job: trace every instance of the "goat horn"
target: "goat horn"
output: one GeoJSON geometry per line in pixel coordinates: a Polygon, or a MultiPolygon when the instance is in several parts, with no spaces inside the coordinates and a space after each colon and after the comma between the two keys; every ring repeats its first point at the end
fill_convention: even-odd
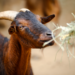
{"type": "Polygon", "coordinates": [[[30,11],[29,9],[23,8],[19,10],[21,11],[19,12],[23,12],[30,11]]]}
{"type": "Polygon", "coordinates": [[[13,11],[3,11],[5,12],[0,12],[0,19],[3,19],[13,21],[16,16],[19,12],[13,11]]]}
{"type": "Polygon", "coordinates": [[[8,11],[0,12],[0,19],[3,19],[13,21],[16,16],[19,12],[23,12],[29,11],[31,11],[25,8],[21,8],[23,9],[19,9],[21,10],[18,12],[14,11],[8,11]]]}

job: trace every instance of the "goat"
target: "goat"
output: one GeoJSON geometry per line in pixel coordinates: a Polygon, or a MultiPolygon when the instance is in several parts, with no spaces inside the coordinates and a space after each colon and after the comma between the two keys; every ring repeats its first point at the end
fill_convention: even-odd
{"type": "Polygon", "coordinates": [[[26,4],[25,7],[26,7],[33,12],[33,13],[38,14],[42,16],[48,16],[53,13],[54,14],[57,16],[53,19],[53,23],[54,21],[57,25],[58,22],[58,19],[61,12],[61,10],[60,5],[58,0],[38,0],[40,1],[36,0],[25,0],[26,4]]]}
{"type": "MultiPolygon", "coordinates": [[[[55,16],[54,14],[46,17],[41,17],[37,15],[34,15],[30,10],[23,8],[25,9],[21,9],[19,12],[13,11],[8,11],[0,12],[0,19],[3,19],[12,21],[11,25],[8,31],[11,36],[10,39],[9,39],[5,37],[0,34],[0,75],[33,75],[33,74],[30,62],[31,52],[31,48],[43,48],[43,44],[47,41],[48,41],[52,39],[52,33],[50,29],[49,29],[44,25],[42,25],[48,22],[54,18],[55,16]]],[[[51,42],[45,46],[50,46],[54,44],[54,41],[51,42]]]]}

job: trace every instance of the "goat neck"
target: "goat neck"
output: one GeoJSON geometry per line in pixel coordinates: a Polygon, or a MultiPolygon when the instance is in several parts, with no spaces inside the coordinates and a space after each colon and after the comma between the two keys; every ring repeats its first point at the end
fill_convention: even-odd
{"type": "Polygon", "coordinates": [[[31,69],[30,64],[30,60],[31,52],[31,48],[27,48],[22,41],[19,40],[23,40],[21,38],[17,38],[17,36],[15,35],[11,35],[10,41],[9,42],[9,46],[8,44],[9,48],[8,51],[7,51],[5,56],[4,59],[4,63],[6,71],[8,75],[30,75],[28,74],[30,71],[30,67],[31,69]],[[28,71],[29,71],[29,72],[28,73],[28,71]]]}

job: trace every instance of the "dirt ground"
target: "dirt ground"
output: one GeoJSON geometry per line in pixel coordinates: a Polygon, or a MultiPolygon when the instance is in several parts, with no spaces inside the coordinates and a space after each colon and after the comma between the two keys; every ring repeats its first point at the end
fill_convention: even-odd
{"type": "MultiPolygon", "coordinates": [[[[74,58],[70,58],[68,61],[68,59],[66,51],[63,52],[63,57],[61,61],[62,51],[62,50],[59,51],[57,55],[56,62],[55,60],[56,54],[58,50],[59,47],[56,45],[49,47],[44,49],[42,53],[42,50],[36,49],[32,49],[32,57],[31,62],[34,74],[35,75],[75,75],[75,59],[74,58]]],[[[74,20],[75,20],[73,16],[71,15],[72,11],[75,15],[75,0],[59,0],[61,8],[61,12],[59,20],[59,25],[66,25],[66,23],[68,23],[74,20]]],[[[50,27],[52,26],[48,25],[49,28],[54,28],[54,26],[50,27]]]]}
{"type": "Polygon", "coordinates": [[[34,74],[35,75],[75,75],[75,59],[73,58],[72,58],[68,60],[66,52],[63,53],[63,57],[61,61],[61,59],[62,51],[60,50],[57,55],[56,60],[55,62],[55,57],[58,50],[58,47],[57,46],[53,46],[51,47],[46,48],[43,50],[43,54],[41,50],[37,49],[33,49],[32,52],[32,60],[31,61],[34,74]]]}
{"type": "MultiPolygon", "coordinates": [[[[75,75],[75,59],[73,58],[72,58],[68,60],[67,55],[65,51],[63,53],[63,57],[61,62],[61,60],[62,50],[59,51],[57,55],[56,62],[55,60],[56,54],[58,50],[59,47],[55,44],[54,46],[48,47],[43,50],[43,51],[39,49],[32,49],[31,64],[33,69],[34,75],[75,75]]],[[[74,17],[71,15],[72,11],[75,15],[75,0],[59,0],[61,8],[61,14],[59,20],[59,25],[67,25],[65,24],[74,20],[74,17]]],[[[9,37],[7,29],[9,28],[7,27],[6,29],[2,30],[0,30],[2,34],[8,37],[9,37]]],[[[54,29],[53,25],[49,25],[48,23],[48,26],[49,28],[53,27],[54,29]]]]}

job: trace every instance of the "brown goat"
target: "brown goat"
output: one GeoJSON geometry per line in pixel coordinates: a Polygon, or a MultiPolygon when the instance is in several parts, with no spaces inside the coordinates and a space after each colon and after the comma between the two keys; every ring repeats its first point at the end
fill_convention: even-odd
{"type": "Polygon", "coordinates": [[[26,6],[24,7],[26,7],[32,11],[33,13],[38,14],[42,16],[49,16],[51,14],[55,14],[56,16],[54,20],[53,18],[53,22],[58,23],[58,19],[61,11],[59,1],[57,0],[25,0],[26,4],[26,6]]]}
{"type": "MultiPolygon", "coordinates": [[[[54,18],[55,16],[56,15],[51,15],[47,17],[41,17],[37,15],[35,15],[30,11],[27,9],[22,9],[20,12],[10,11],[1,12],[0,15],[0,19],[4,19],[11,20],[12,22],[10,27],[8,31],[11,36],[9,41],[6,37],[3,37],[0,33],[0,75],[33,75],[33,73],[31,67],[30,61],[31,53],[31,48],[43,48],[43,44],[47,41],[51,40],[52,38],[52,33],[47,27],[42,24],[44,24],[48,22],[54,18]]],[[[45,46],[50,46],[54,44],[54,41],[51,42],[45,46]]]]}

